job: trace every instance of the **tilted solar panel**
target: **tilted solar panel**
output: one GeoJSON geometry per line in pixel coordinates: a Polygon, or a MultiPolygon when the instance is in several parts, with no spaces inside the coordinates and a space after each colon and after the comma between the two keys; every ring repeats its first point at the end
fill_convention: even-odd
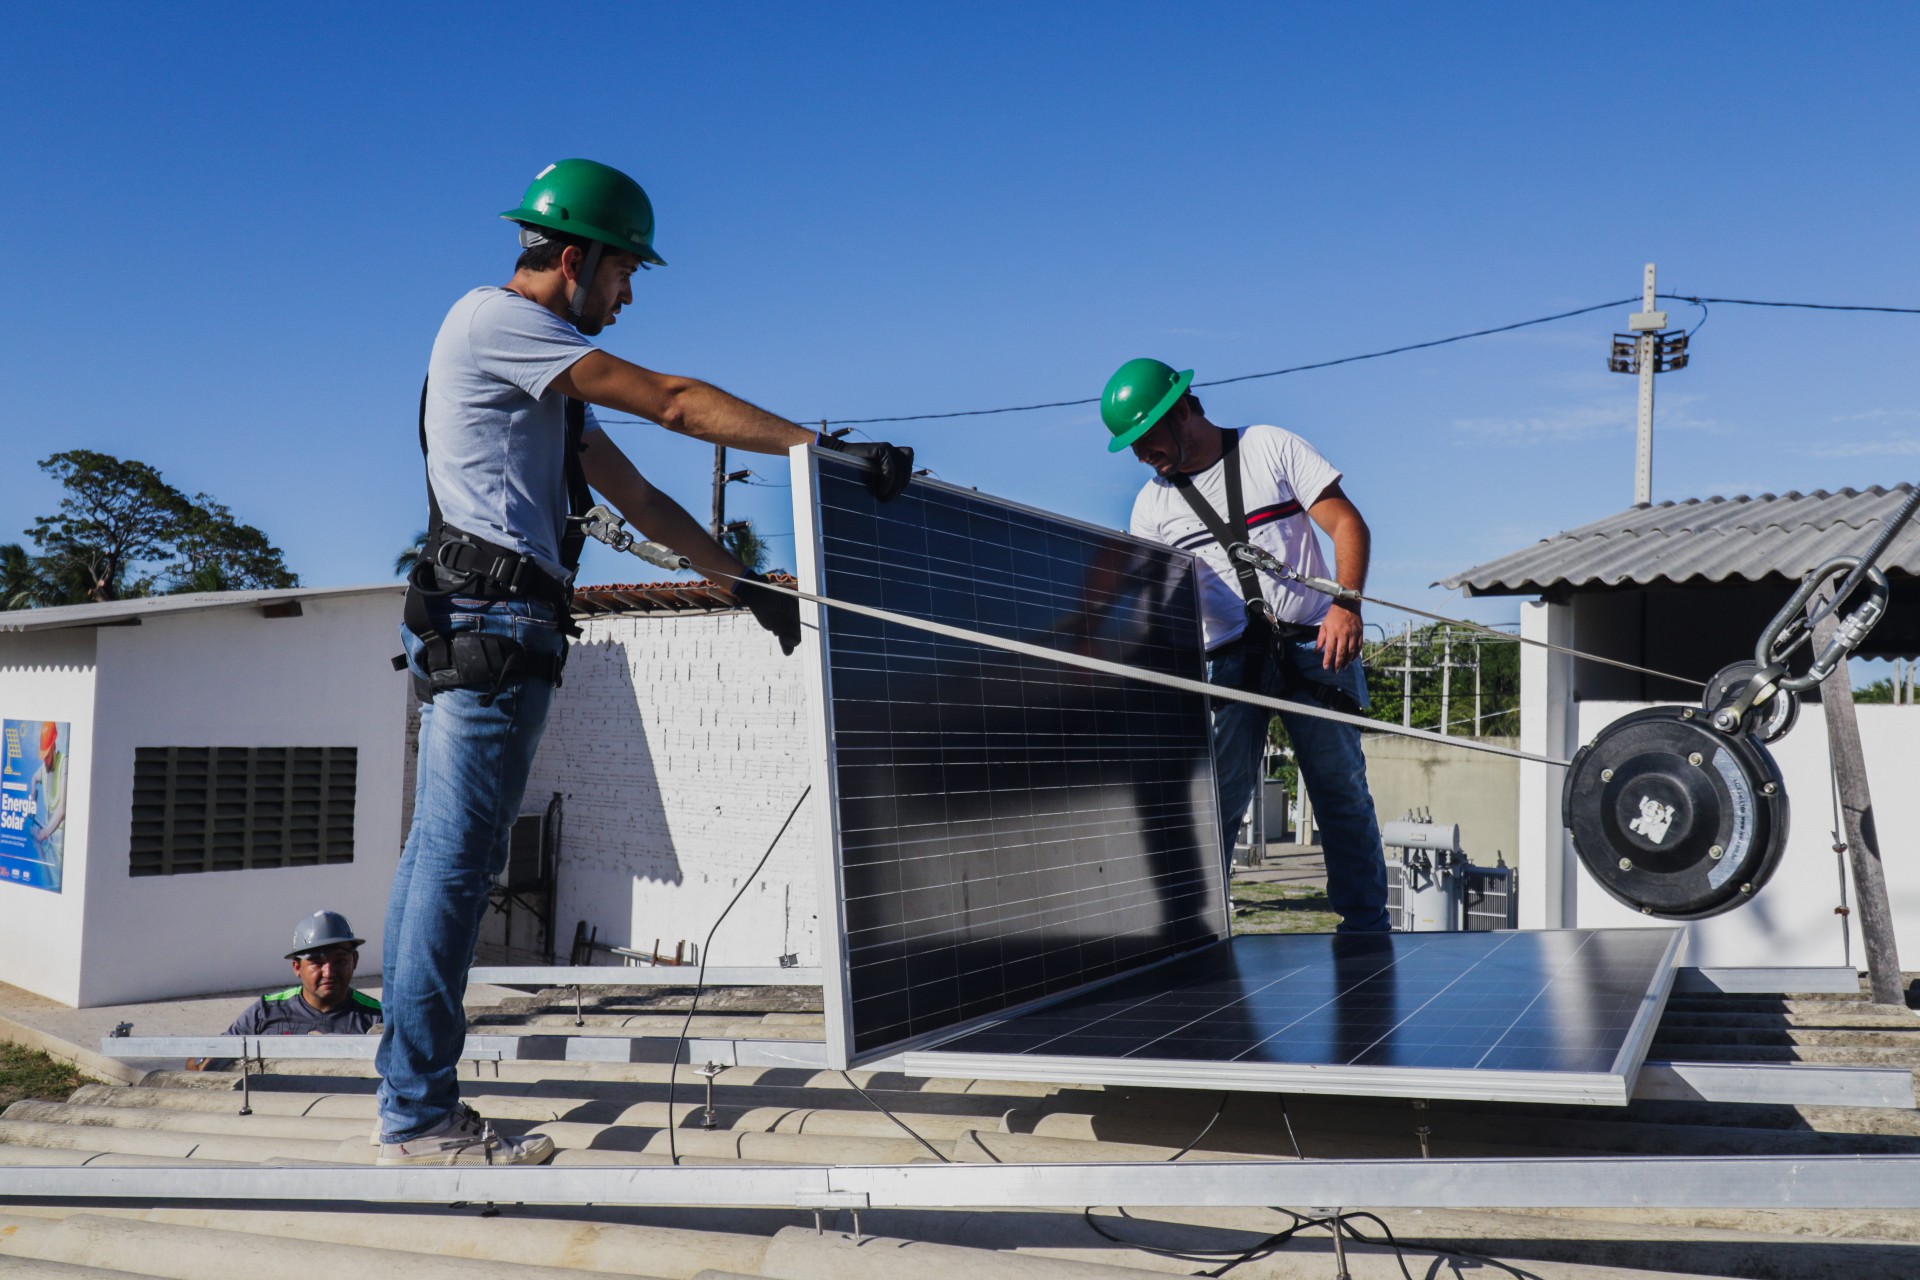
{"type": "Polygon", "coordinates": [[[1646,1051],[1681,951],[1678,929],[1644,929],[1242,936],[1133,976],[994,1023],[906,1057],[909,1072],[994,1078],[1402,1096],[1625,1104],[1646,1051]]]}
{"type": "MultiPolygon", "coordinates": [[[[834,857],[821,896],[840,910],[838,954],[825,942],[829,1049],[855,1062],[894,1052],[1046,997],[1057,996],[1224,938],[1228,929],[1205,699],[1193,695],[1088,672],[833,610],[810,610],[819,632],[814,706],[822,707],[816,774],[827,788],[822,834],[834,857]]],[[[858,465],[832,454],[797,449],[794,460],[797,559],[803,590],[969,629],[1196,679],[1203,669],[1193,564],[1188,554],[938,482],[918,480],[889,504],[870,496],[858,465]]]]}

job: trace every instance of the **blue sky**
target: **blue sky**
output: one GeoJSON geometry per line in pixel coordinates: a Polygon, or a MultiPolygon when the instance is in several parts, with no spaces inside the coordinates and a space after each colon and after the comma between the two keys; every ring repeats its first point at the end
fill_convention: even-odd
{"type": "MultiPolygon", "coordinates": [[[[267,530],[309,584],[380,580],[424,516],[413,412],[427,352],[444,309],[468,287],[505,280],[516,248],[500,212],[549,160],[583,154],[628,169],[653,195],[666,269],[648,273],[605,347],[648,366],[702,377],[796,419],[868,417],[1093,396],[1122,359],[1152,353],[1213,379],[1395,345],[1636,294],[1642,262],[1658,261],[1664,290],[1725,296],[1920,306],[1917,9],[1902,5],[798,5],[640,5],[54,6],[12,23],[0,56],[1,154],[14,191],[10,304],[0,314],[0,369],[8,387],[0,540],[13,538],[57,496],[31,464],[56,449],[83,445],[145,460],[267,530]]],[[[1426,586],[1435,579],[1632,501],[1634,380],[1603,371],[1624,308],[1527,332],[1206,393],[1211,417],[1297,429],[1337,463],[1376,532],[1375,592],[1436,608],[1510,620],[1513,602],[1462,603],[1426,586]]],[[[1920,318],[1715,308],[1688,369],[1660,381],[1655,499],[1896,482],[1920,475],[1920,318]]],[[[941,477],[1104,523],[1122,524],[1144,469],[1109,455],[1088,407],[870,429],[915,447],[941,477]]],[[[621,430],[639,465],[698,514],[706,510],[710,449],[644,425],[621,430]]],[[[734,486],[729,506],[775,536],[791,530],[787,489],[734,486]]],[[[605,553],[588,559],[585,581],[644,577],[645,566],[605,553]]],[[[736,461],[784,484],[782,460],[736,461]]]]}

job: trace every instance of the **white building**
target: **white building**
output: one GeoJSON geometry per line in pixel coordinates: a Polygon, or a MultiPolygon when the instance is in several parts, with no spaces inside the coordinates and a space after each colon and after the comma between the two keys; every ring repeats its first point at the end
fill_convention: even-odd
{"type": "Polygon", "coordinates": [[[287,980],[286,950],[296,920],[322,907],[342,911],[375,945],[399,845],[407,681],[392,669],[400,587],[385,586],[164,596],[101,604],[0,612],[0,717],[6,720],[5,799],[36,810],[22,827],[0,826],[0,981],[81,1007],[280,985],[287,980]],[[57,829],[36,841],[37,825],[58,816],[57,829]]]}
{"type": "MultiPolygon", "coordinates": [[[[57,864],[0,825],[0,981],[79,1007],[284,985],[293,923],[319,907],[342,911],[368,941],[360,975],[377,979],[386,898],[410,813],[418,709],[405,676],[392,670],[401,587],[223,593],[0,613],[0,714],[18,751],[0,795],[52,808],[64,788],[57,864]],[[37,748],[43,725],[54,725],[55,785],[43,804],[37,748]]],[[[597,939],[596,960],[619,962],[610,947],[695,958],[709,928],[767,848],[810,780],[802,671],[749,616],[700,583],[581,589],[581,626],[526,792],[523,813],[558,818],[540,890],[501,895],[482,932],[482,955],[565,959],[576,928],[597,939]]],[[[811,811],[803,808],[713,943],[712,959],[727,965],[819,962],[811,811]]]]}
{"type": "MultiPolygon", "coordinates": [[[[1445,581],[1469,595],[1536,596],[1521,608],[1522,636],[1704,682],[1725,665],[1752,657],[1757,638],[1803,576],[1837,555],[1858,554],[1911,488],[1698,500],[1637,508],[1550,538],[1445,581]]],[[[1774,878],[1743,907],[1688,925],[1688,963],[1711,966],[1865,966],[1857,915],[1835,911],[1854,902],[1853,878],[1833,852],[1835,820],[1826,729],[1821,704],[1804,700],[1796,728],[1770,746],[1784,777],[1791,813],[1789,842],[1774,878]]],[[[1652,705],[1699,705],[1701,689],[1526,646],[1522,650],[1522,749],[1567,759],[1615,719],[1652,705]]],[[[1920,959],[1920,788],[1920,707],[1858,704],[1857,713],[1899,952],[1909,970],[1920,959]]],[[[1520,767],[1520,923],[1522,927],[1604,927],[1658,924],[1610,897],[1581,866],[1561,821],[1562,768],[1524,762],[1520,767]]],[[[1894,584],[1891,608],[1857,656],[1912,658],[1920,648],[1920,524],[1907,527],[1880,562],[1894,584]]]]}

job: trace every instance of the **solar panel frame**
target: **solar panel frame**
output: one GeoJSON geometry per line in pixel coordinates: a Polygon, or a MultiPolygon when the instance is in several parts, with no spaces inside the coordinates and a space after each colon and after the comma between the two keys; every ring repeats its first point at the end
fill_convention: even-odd
{"type": "MultiPolygon", "coordinates": [[[[1225,1056],[1164,1057],[967,1050],[966,1042],[992,1038],[995,1028],[1019,1029],[1049,1017],[1074,1027],[1057,1038],[1083,1034],[1095,1023],[1074,1006],[1099,997],[1082,992],[1051,1002],[1047,1009],[1010,1015],[972,1033],[948,1037],[941,1046],[905,1053],[902,1066],[908,1075],[1147,1087],[1170,1087],[1482,1101],[1510,1101],[1624,1106],[1630,1099],[1686,948],[1685,932],[1677,928],[1400,934],[1385,935],[1408,946],[1484,946],[1499,940],[1536,938],[1579,947],[1595,935],[1664,936],[1645,991],[1637,995],[1634,1013],[1605,1069],[1554,1070],[1375,1065],[1323,1062],[1244,1061],[1225,1056]]],[[[1248,951],[1286,935],[1241,935],[1208,950],[1248,951]]],[[[1291,935],[1300,942],[1322,939],[1330,946],[1366,935],[1291,935]]],[[[1176,1001],[1184,997],[1175,972],[1161,990],[1176,1001]]],[[[1507,1024],[1507,1031],[1519,1026],[1524,1009],[1507,1024]]]]}
{"type": "MultiPolygon", "coordinates": [[[[822,916],[821,972],[824,998],[824,1031],[829,1064],[840,1069],[894,1056],[904,1051],[940,1043],[970,1029],[1118,980],[1223,939],[1230,930],[1230,903],[1223,865],[1213,902],[1204,909],[1218,917],[1213,935],[1175,953],[1062,991],[1054,991],[941,1028],[862,1047],[856,1044],[853,980],[849,960],[849,923],[840,813],[842,800],[836,742],[832,638],[836,620],[833,609],[803,600],[802,623],[812,633],[804,649],[814,791],[811,816],[817,844],[818,894],[822,916]]],[[[802,590],[821,594],[822,568],[827,555],[819,508],[820,466],[848,468],[849,460],[810,446],[797,446],[790,452],[797,574],[802,590]]],[[[922,477],[913,485],[953,495],[969,503],[983,503],[1026,518],[1084,531],[1106,541],[1134,544],[1144,554],[1184,562],[1185,588],[1193,593],[1192,654],[1195,672],[1204,670],[1204,647],[1197,616],[1197,580],[1191,555],[1097,525],[922,477]]],[[[1193,802],[1208,824],[1208,843],[1218,847],[1217,791],[1210,750],[1203,750],[1205,775],[1195,781],[1193,802]]],[[[1208,742],[1204,708],[1200,709],[1201,744],[1208,742]]]]}

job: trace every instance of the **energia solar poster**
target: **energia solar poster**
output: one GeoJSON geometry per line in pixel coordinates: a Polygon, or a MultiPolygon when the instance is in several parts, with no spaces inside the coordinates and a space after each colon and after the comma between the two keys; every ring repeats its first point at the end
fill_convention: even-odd
{"type": "Polygon", "coordinates": [[[8,719],[0,722],[0,883],[29,886],[57,893],[62,889],[70,730],[67,722],[8,719]]]}

